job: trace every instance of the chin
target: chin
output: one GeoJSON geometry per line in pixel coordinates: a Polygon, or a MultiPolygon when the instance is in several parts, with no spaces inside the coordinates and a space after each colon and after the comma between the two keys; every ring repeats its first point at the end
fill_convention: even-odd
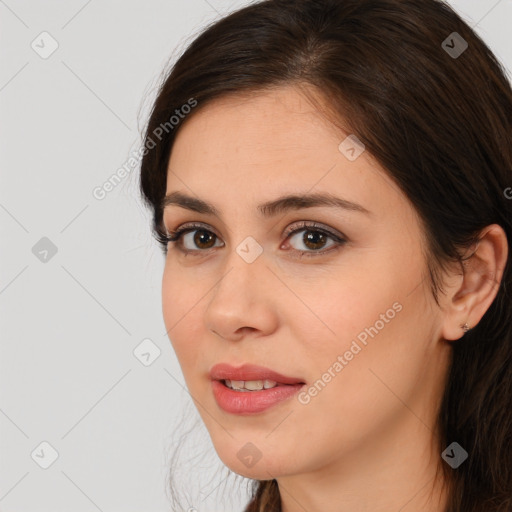
{"type": "Polygon", "coordinates": [[[273,464],[269,463],[262,458],[252,467],[248,467],[243,463],[241,463],[235,456],[235,459],[230,458],[222,461],[232,471],[246,478],[257,480],[272,480],[283,475],[282,470],[280,470],[273,464]]]}
{"type": "Polygon", "coordinates": [[[253,443],[249,442],[242,443],[237,440],[232,439],[221,447],[215,446],[217,454],[224,464],[232,471],[244,477],[259,480],[268,480],[292,473],[294,468],[289,467],[290,459],[289,455],[277,453],[274,447],[259,450],[253,443]]]}

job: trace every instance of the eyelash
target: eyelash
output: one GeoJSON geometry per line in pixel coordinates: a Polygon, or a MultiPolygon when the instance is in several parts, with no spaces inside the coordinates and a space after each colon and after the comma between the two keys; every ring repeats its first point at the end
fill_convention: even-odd
{"type": "MultiPolygon", "coordinates": [[[[334,250],[337,250],[348,241],[344,238],[339,236],[316,223],[303,221],[285,233],[287,239],[299,232],[306,231],[318,232],[335,241],[335,244],[325,250],[314,251],[316,250],[304,251],[294,250],[300,254],[299,258],[306,257],[314,257],[324,255],[334,250]]],[[[187,255],[199,256],[199,253],[206,253],[213,248],[203,250],[199,249],[195,250],[191,250],[183,249],[179,244],[182,236],[189,232],[199,230],[210,233],[218,239],[218,236],[202,224],[192,223],[168,234],[162,234],[160,241],[164,244],[172,243],[176,244],[179,250],[187,255]]]]}

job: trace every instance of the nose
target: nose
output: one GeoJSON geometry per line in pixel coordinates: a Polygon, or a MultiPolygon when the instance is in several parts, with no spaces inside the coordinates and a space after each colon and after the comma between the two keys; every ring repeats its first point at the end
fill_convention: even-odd
{"type": "Polygon", "coordinates": [[[278,299],[276,292],[280,283],[266,265],[264,254],[260,254],[256,260],[248,262],[233,249],[226,263],[223,274],[213,288],[210,297],[205,313],[204,320],[206,328],[223,338],[229,340],[237,341],[247,336],[258,337],[271,334],[278,326],[278,299]]]}

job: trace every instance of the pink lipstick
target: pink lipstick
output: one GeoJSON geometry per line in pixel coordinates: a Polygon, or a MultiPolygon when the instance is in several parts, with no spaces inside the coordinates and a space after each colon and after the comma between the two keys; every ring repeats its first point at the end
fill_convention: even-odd
{"type": "Polygon", "coordinates": [[[223,363],[215,365],[211,368],[210,375],[212,382],[212,390],[217,403],[224,411],[234,414],[253,414],[261,412],[295,395],[306,384],[302,379],[283,375],[268,368],[247,364],[237,367],[223,363]]]}

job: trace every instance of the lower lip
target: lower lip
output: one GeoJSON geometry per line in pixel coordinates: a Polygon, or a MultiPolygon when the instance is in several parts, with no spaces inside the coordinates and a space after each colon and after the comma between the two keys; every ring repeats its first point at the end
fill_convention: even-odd
{"type": "Polygon", "coordinates": [[[221,381],[213,380],[212,383],[213,394],[220,408],[229,413],[236,414],[249,414],[261,412],[277,404],[294,396],[305,384],[285,385],[279,385],[273,388],[256,391],[236,391],[231,389],[224,385],[221,381]]]}

